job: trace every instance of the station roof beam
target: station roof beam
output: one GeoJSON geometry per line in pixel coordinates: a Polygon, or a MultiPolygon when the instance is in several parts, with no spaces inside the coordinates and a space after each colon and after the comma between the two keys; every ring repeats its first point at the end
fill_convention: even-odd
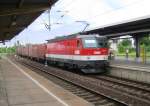
{"type": "Polygon", "coordinates": [[[57,0],[1,0],[0,3],[0,36],[0,42],[12,39],[14,36],[18,34],[31,24],[32,22],[46,10],[50,8],[57,0]]]}
{"type": "Polygon", "coordinates": [[[120,23],[116,23],[111,25],[104,26],[97,28],[87,31],[86,31],[82,34],[92,34],[96,33],[99,34],[103,36],[107,36],[111,38],[116,37],[127,35],[131,35],[133,34],[135,35],[141,33],[149,33],[150,31],[150,16],[144,16],[146,17],[142,17],[126,21],[120,23]]]}

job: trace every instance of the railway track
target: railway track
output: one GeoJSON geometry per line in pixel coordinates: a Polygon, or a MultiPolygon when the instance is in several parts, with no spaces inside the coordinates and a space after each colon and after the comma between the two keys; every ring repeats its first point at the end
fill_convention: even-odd
{"type": "Polygon", "coordinates": [[[117,89],[115,90],[121,91],[128,94],[133,95],[137,97],[143,98],[144,99],[148,101],[150,101],[150,86],[147,84],[138,83],[136,82],[122,79],[114,78],[116,77],[106,76],[92,76],[90,77],[95,78],[99,80],[100,80],[101,83],[106,84],[104,85],[112,88],[113,89],[117,89]]]}
{"type": "Polygon", "coordinates": [[[140,90],[150,93],[150,85],[145,83],[146,84],[140,83],[142,82],[137,82],[129,80],[116,77],[112,76],[105,75],[101,76],[92,76],[98,79],[103,80],[114,83],[122,85],[129,87],[130,87],[140,90]]]}
{"type": "Polygon", "coordinates": [[[37,68],[37,67],[30,66],[32,65],[30,64],[31,65],[24,63],[26,62],[20,62],[20,63],[34,71],[50,80],[59,85],[65,89],[82,98],[95,105],[96,106],[126,106],[126,105],[117,101],[115,101],[104,96],[98,94],[94,92],[89,90],[77,85],[72,83],[72,82],[69,81],[69,82],[57,76],[55,76],[51,74],[46,74],[48,73],[44,71],[44,72],[38,69],[37,68]]]}
{"type": "Polygon", "coordinates": [[[125,85],[126,82],[124,80],[124,84],[122,80],[118,81],[120,79],[114,79],[114,81],[110,78],[95,76],[86,76],[80,75],[65,71],[60,70],[62,69],[58,69],[51,67],[44,67],[44,65],[24,59],[22,60],[24,61],[18,61],[25,65],[35,70],[40,70],[46,74],[48,73],[49,77],[46,78],[53,78],[49,80],[52,80],[56,78],[59,79],[59,81],[56,81],[56,83],[62,86],[68,90],[72,91],[72,92],[81,97],[82,97],[90,102],[91,102],[96,105],[103,105],[110,106],[123,105],[142,106],[150,106],[149,91],[149,89],[148,88],[144,89],[140,87],[137,87],[136,83],[133,90],[133,87],[131,87],[131,83],[129,83],[125,85]],[[65,81],[66,84],[62,84],[62,80],[65,81]],[[55,78],[52,77],[56,76],[55,77],[55,78]],[[144,95],[143,93],[144,91],[144,95]]]}
{"type": "MultiPolygon", "coordinates": [[[[89,102],[90,102],[96,106],[126,106],[123,104],[121,104],[117,102],[115,102],[107,98],[97,94],[81,87],[67,81],[65,81],[59,78],[52,75],[48,74],[44,72],[42,72],[38,70],[35,68],[33,69],[33,68],[29,66],[29,67],[36,72],[41,75],[45,77],[56,84],[59,85],[65,89],[82,98],[88,101],[89,102]]],[[[27,66],[29,65],[27,65],[23,63],[26,67],[27,66]]]]}

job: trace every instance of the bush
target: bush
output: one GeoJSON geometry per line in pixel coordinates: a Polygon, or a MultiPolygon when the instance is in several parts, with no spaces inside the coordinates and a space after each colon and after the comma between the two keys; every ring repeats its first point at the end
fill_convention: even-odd
{"type": "Polygon", "coordinates": [[[0,53],[15,53],[16,49],[15,47],[11,47],[7,48],[8,47],[3,47],[1,48],[0,49],[0,53]]]}

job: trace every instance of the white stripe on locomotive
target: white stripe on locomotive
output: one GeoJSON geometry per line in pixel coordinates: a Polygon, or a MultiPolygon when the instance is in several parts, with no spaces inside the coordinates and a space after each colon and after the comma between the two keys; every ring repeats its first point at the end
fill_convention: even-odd
{"type": "Polygon", "coordinates": [[[47,59],[48,58],[52,58],[63,59],[76,60],[88,61],[87,60],[89,61],[98,60],[108,60],[108,55],[68,55],[54,54],[46,54],[47,59]]]}

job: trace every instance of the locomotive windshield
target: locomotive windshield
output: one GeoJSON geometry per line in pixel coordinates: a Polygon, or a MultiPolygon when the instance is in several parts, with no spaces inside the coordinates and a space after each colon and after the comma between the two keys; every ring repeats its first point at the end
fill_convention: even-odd
{"type": "Polygon", "coordinates": [[[106,37],[99,37],[101,38],[97,37],[86,37],[88,38],[83,38],[82,40],[84,48],[100,48],[107,47],[107,41],[106,37]]]}

